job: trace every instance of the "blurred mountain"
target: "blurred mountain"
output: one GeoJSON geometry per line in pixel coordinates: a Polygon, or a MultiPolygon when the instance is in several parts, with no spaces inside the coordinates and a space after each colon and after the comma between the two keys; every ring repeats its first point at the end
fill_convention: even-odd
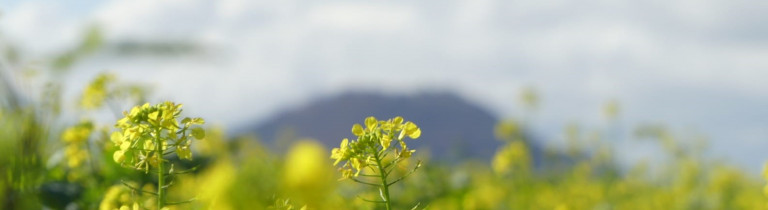
{"type": "Polygon", "coordinates": [[[305,106],[278,114],[260,124],[248,126],[239,133],[255,133],[267,142],[272,143],[277,139],[287,138],[310,138],[317,139],[329,148],[337,147],[343,138],[352,138],[351,128],[354,123],[362,123],[367,116],[374,116],[379,119],[386,119],[401,115],[406,120],[414,122],[422,128],[422,135],[419,139],[409,142],[409,146],[423,152],[428,151],[433,159],[452,162],[460,159],[473,158],[484,160],[489,160],[502,143],[494,138],[494,127],[498,120],[487,111],[453,94],[443,93],[434,93],[411,96],[392,96],[364,93],[349,93],[322,99],[310,103],[305,106]]]}

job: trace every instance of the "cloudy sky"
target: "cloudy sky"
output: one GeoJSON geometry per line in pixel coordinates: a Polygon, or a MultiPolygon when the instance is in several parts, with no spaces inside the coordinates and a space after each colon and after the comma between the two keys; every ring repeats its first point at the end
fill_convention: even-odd
{"type": "MultiPolygon", "coordinates": [[[[434,90],[454,92],[502,117],[521,116],[520,107],[516,101],[521,87],[535,86],[542,98],[542,105],[536,115],[536,129],[549,139],[558,139],[563,125],[575,121],[599,130],[608,127],[600,114],[602,104],[609,99],[618,99],[622,105],[619,130],[628,136],[634,126],[645,123],[665,123],[681,134],[701,133],[708,136],[713,157],[724,157],[757,172],[768,157],[768,15],[768,1],[657,1],[504,1],[500,0],[446,1],[326,1],[176,0],[154,1],[146,0],[104,1],[78,0],[67,2],[53,0],[25,1],[0,1],[0,34],[4,42],[22,47],[25,54],[42,58],[76,45],[85,28],[94,24],[103,28],[108,44],[129,41],[168,41],[192,43],[204,50],[196,55],[161,57],[102,57],[79,63],[68,80],[80,85],[100,71],[110,70],[126,80],[153,84],[159,98],[183,102],[187,109],[216,123],[231,127],[265,118],[287,107],[298,106],[316,98],[348,91],[377,91],[389,94],[414,94],[434,90]]],[[[618,141],[621,155],[628,159],[641,159],[652,155],[657,148],[643,143],[618,141]]]]}

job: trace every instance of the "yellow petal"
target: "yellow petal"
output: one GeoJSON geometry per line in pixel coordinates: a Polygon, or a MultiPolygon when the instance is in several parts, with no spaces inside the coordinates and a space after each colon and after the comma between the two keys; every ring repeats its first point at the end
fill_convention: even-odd
{"type": "Polygon", "coordinates": [[[154,111],[154,112],[148,114],[148,121],[152,124],[157,126],[158,124],[159,118],[158,118],[159,113],[158,111],[154,111]]]}
{"type": "Polygon", "coordinates": [[[365,119],[366,129],[368,129],[370,131],[374,130],[378,125],[378,121],[375,117],[371,116],[365,119]]]}
{"type": "Polygon", "coordinates": [[[130,148],[131,144],[132,143],[128,141],[124,141],[120,146],[120,150],[128,150],[126,149],[130,148]]]}
{"type": "Polygon", "coordinates": [[[118,163],[123,163],[121,162],[125,159],[124,152],[125,151],[120,150],[114,152],[113,157],[114,161],[118,163]]]}
{"type": "Polygon", "coordinates": [[[416,130],[410,133],[409,136],[412,139],[416,139],[420,137],[421,133],[421,132],[420,128],[416,128],[416,130]]]}
{"type": "Polygon", "coordinates": [[[392,140],[391,136],[387,135],[385,135],[381,138],[381,142],[382,150],[386,150],[389,146],[390,145],[392,140]]]}
{"type": "Polygon", "coordinates": [[[113,143],[117,145],[121,143],[123,141],[123,137],[121,133],[116,131],[112,133],[110,139],[113,143]]]}
{"type": "Polygon", "coordinates": [[[364,134],[362,126],[359,124],[354,124],[351,130],[352,133],[357,136],[362,136],[364,134]]]}
{"type": "Polygon", "coordinates": [[[340,149],[342,150],[346,150],[346,149],[348,146],[349,140],[346,138],[344,138],[341,143],[340,145],[340,149]]]}
{"type": "Polygon", "coordinates": [[[133,118],[137,116],[140,111],[139,107],[133,107],[131,110],[129,115],[128,116],[128,117],[133,118]]]}
{"type": "Polygon", "coordinates": [[[394,118],[393,119],[392,123],[395,124],[402,124],[403,122],[403,118],[400,116],[398,116],[394,118]]]}

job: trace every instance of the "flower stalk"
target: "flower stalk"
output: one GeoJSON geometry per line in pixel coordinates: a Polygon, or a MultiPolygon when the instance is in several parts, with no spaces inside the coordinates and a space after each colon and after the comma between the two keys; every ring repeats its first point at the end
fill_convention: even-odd
{"type": "Polygon", "coordinates": [[[157,203],[158,209],[162,210],[164,206],[165,196],[164,178],[165,174],[164,167],[164,162],[161,157],[164,152],[163,149],[163,144],[160,138],[161,131],[158,128],[156,131],[156,142],[161,142],[156,144],[155,148],[156,152],[159,156],[158,155],[157,165],[158,181],[157,190],[158,188],[157,195],[157,203]]]}

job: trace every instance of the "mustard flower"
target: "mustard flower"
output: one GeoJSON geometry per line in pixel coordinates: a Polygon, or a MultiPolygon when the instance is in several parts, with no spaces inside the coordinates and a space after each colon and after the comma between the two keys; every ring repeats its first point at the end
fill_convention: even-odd
{"type": "Polygon", "coordinates": [[[371,116],[366,118],[364,121],[365,128],[360,124],[354,124],[351,129],[351,133],[357,138],[353,140],[345,138],[341,141],[340,146],[332,149],[330,158],[335,160],[334,165],[344,162],[339,169],[343,178],[339,180],[349,179],[359,183],[375,186],[379,188],[382,201],[378,203],[384,203],[387,209],[391,209],[391,202],[389,198],[389,186],[401,180],[420,167],[420,163],[417,163],[415,168],[401,177],[397,178],[393,181],[388,178],[397,163],[410,158],[415,151],[408,148],[405,140],[406,138],[415,139],[421,137],[421,130],[415,123],[408,121],[404,122],[403,118],[399,116],[385,121],[380,121],[371,116]],[[357,178],[362,175],[369,177],[379,177],[381,183],[377,184],[362,180],[357,178]],[[397,142],[398,147],[391,146],[392,142],[397,142]],[[374,173],[372,174],[363,174],[364,169],[367,173],[374,173]]]}

